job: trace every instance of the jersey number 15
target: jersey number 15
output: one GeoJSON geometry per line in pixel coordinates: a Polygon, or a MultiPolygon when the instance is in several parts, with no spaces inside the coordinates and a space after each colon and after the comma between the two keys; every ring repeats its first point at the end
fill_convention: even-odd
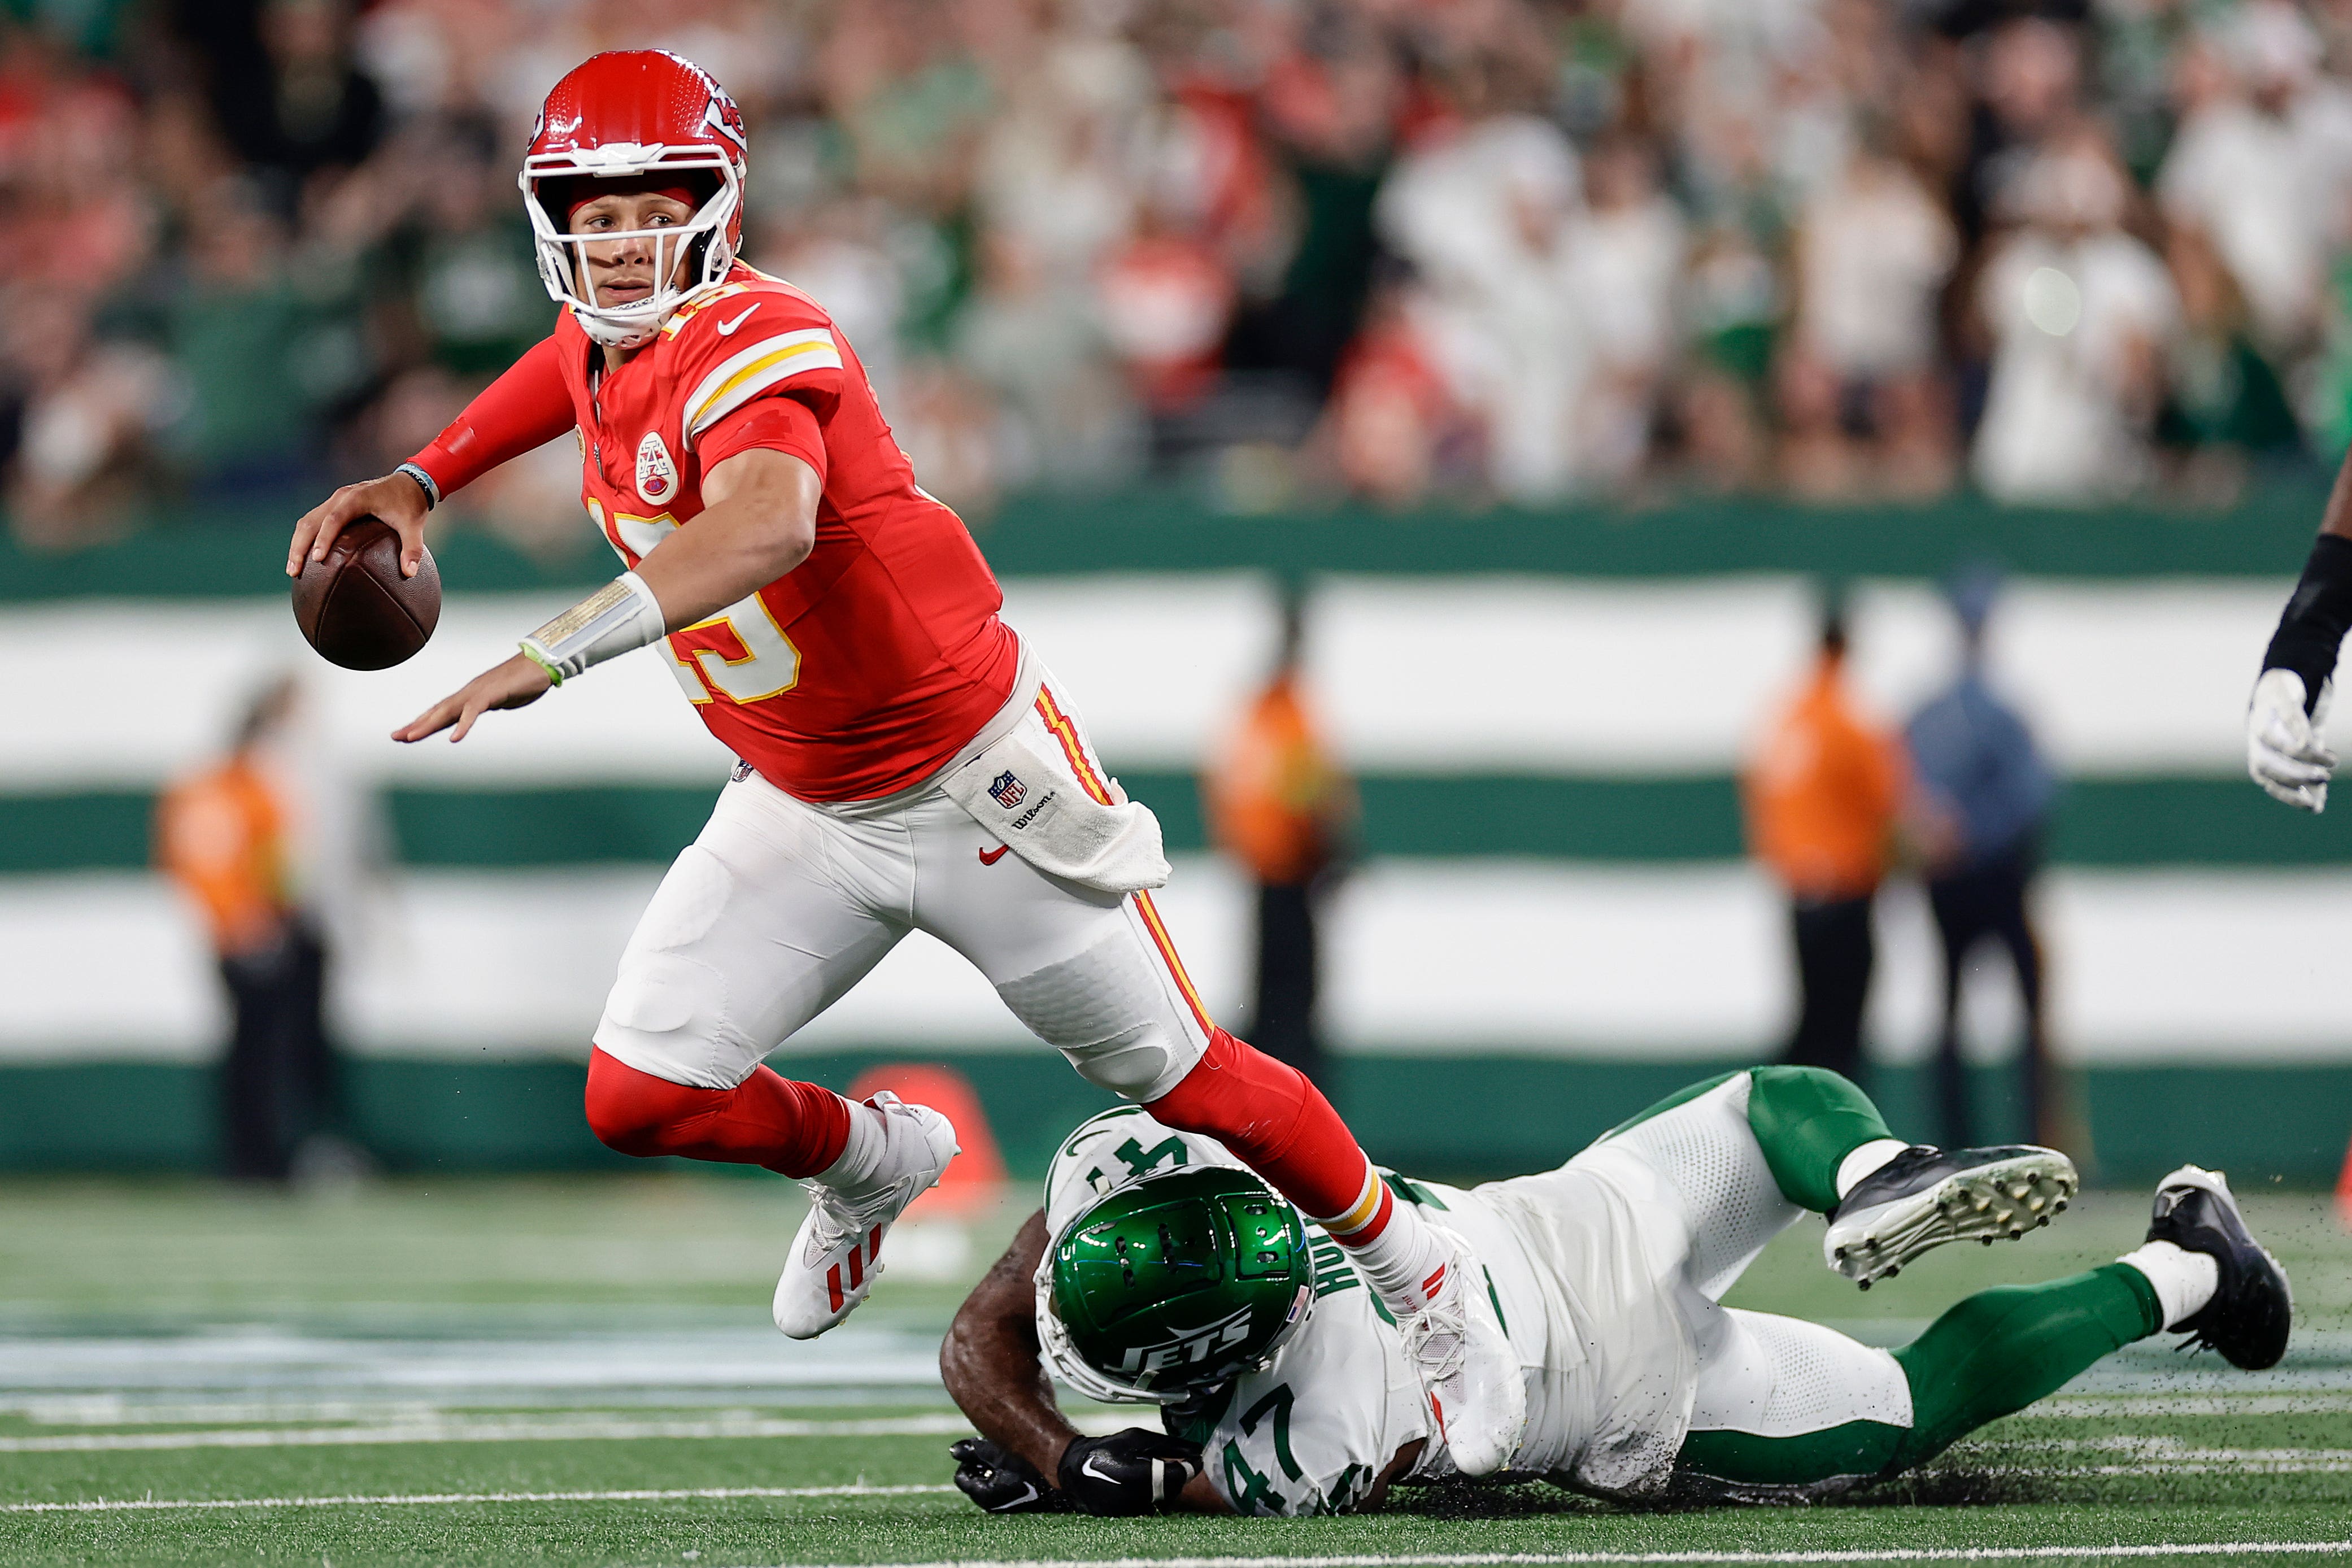
{"type": "MultiPolygon", "coordinates": [[[[688,699],[698,704],[720,699],[742,705],[782,695],[797,685],[800,655],[756,590],[714,616],[669,636],[662,645],[675,678],[688,699]]],[[[614,513],[608,530],[602,504],[590,497],[587,505],[597,525],[642,560],[679,525],[667,512],[652,518],[614,513]]]]}

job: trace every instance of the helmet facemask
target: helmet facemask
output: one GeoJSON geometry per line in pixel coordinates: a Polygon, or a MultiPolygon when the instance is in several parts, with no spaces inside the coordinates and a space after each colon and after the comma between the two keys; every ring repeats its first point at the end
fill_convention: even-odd
{"type": "Polygon", "coordinates": [[[539,270],[551,298],[570,308],[590,338],[611,348],[635,347],[652,338],[672,312],[721,285],[736,258],[731,236],[741,200],[740,174],[735,163],[716,149],[644,147],[622,145],[530,157],[519,179],[533,233],[539,270]],[[571,234],[566,221],[551,209],[542,188],[549,182],[673,174],[715,175],[715,188],[688,220],[671,227],[571,234]],[[642,298],[615,305],[598,305],[587,279],[587,247],[643,240],[652,250],[652,290],[642,298]],[[685,279],[679,279],[681,259],[687,263],[685,279]]]}
{"type": "Polygon", "coordinates": [[[1314,1276],[1304,1225],[1294,1209],[1247,1172],[1196,1167],[1155,1174],[1115,1189],[1068,1223],[1043,1258],[1034,1280],[1041,1356],[1054,1374],[1088,1396],[1103,1402],[1175,1405],[1269,1363],[1303,1327],[1313,1310],[1314,1276]]]}

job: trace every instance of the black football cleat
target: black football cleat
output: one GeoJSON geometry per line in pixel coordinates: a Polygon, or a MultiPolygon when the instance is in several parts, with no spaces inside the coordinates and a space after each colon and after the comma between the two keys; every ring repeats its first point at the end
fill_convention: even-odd
{"type": "Polygon", "coordinates": [[[2169,1330],[2189,1335],[2184,1348],[2210,1348],[2240,1369],[2263,1370],[2277,1364],[2288,1345],[2293,1309],[2290,1281],[2277,1259],[2253,1238],[2222,1173],[2189,1164],[2164,1178],[2156,1195],[2147,1241],[2168,1241],[2186,1250],[2214,1257],[2219,1268],[2216,1293],[2203,1308],[2169,1330]]]}
{"type": "Polygon", "coordinates": [[[2003,1237],[2017,1238],[2063,1211],[2080,1185],[2072,1160],[2059,1151],[2024,1144],[1943,1151],[1929,1145],[1913,1145],[1855,1185],[1830,1214],[1823,1251],[1827,1265],[1865,1289],[1935,1247],[1958,1240],[1976,1238],[1988,1245],[2003,1237]]]}

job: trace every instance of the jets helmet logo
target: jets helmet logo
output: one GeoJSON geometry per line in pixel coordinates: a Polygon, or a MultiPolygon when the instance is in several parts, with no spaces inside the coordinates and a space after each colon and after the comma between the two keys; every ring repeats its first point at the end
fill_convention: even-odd
{"type": "Polygon", "coordinates": [[[657,432],[648,432],[642,440],[635,456],[635,489],[648,504],[660,505],[671,498],[677,487],[677,471],[670,455],[657,432]]]}
{"type": "Polygon", "coordinates": [[[1129,1347],[1115,1370],[1129,1375],[1176,1369],[1208,1359],[1215,1351],[1247,1341],[1251,1329],[1251,1311],[1246,1307],[1207,1325],[1177,1333],[1160,1342],[1129,1347]]]}

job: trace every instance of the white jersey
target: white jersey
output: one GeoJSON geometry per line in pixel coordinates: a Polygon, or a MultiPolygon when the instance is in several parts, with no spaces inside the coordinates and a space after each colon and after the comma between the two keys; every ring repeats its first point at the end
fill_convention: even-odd
{"type": "MultiPolygon", "coordinates": [[[[1483,1263],[1487,1289],[1527,1375],[1529,1421],[1510,1468],[1600,1492],[1636,1492],[1662,1479],[1679,1445],[1690,1404],[1691,1359],[1678,1318],[1643,1262],[1633,1208],[1605,1183],[1566,1169],[1467,1190],[1390,1176],[1392,1193],[1465,1237],[1483,1263]]],[[[1316,1298],[1309,1321],[1264,1369],[1243,1375],[1197,1410],[1171,1411],[1171,1430],[1202,1445],[1207,1476],[1238,1513],[1299,1515],[1341,1512],[1360,1504],[1403,1447],[1435,1436],[1394,1319],[1326,1233],[1308,1226],[1316,1298]]],[[[1050,1237],[1101,1196],[1150,1173],[1195,1165],[1243,1166],[1214,1140],[1166,1128],[1136,1106],[1119,1107],[1081,1123],[1056,1152],[1046,1177],[1045,1216],[1050,1237]]],[[[1411,1474],[1421,1480],[1454,1473],[1442,1442],[1431,1440],[1411,1474]]]]}

